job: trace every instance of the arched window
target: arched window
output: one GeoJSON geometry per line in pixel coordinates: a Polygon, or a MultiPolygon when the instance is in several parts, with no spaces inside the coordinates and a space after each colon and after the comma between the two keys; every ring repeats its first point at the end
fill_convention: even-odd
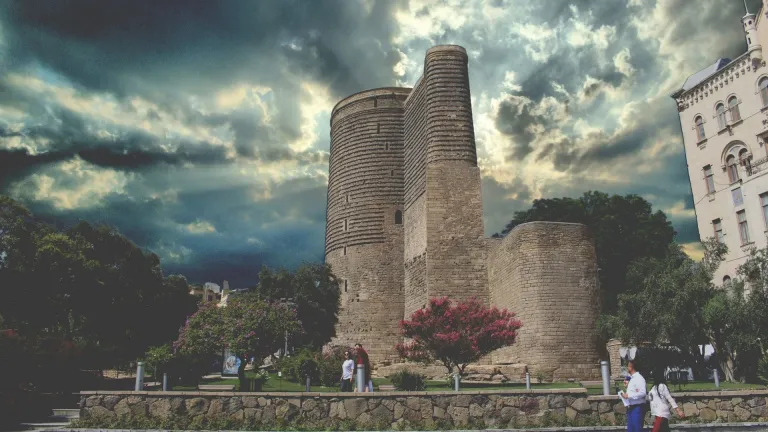
{"type": "Polygon", "coordinates": [[[738,99],[734,96],[728,100],[729,111],[730,109],[731,115],[731,120],[732,122],[736,122],[740,120],[740,115],[738,103],[738,99]]]}
{"type": "Polygon", "coordinates": [[[738,154],[740,164],[744,165],[746,164],[748,152],[747,149],[741,149],[738,154]]]}
{"type": "Polygon", "coordinates": [[[759,88],[763,106],[768,106],[768,77],[763,77],[759,82],[759,88]]]}
{"type": "Polygon", "coordinates": [[[735,155],[729,155],[726,159],[726,163],[728,175],[730,183],[734,183],[739,180],[738,164],[735,155]]]}
{"type": "Polygon", "coordinates": [[[397,210],[395,213],[395,224],[397,225],[401,225],[402,223],[402,212],[401,210],[397,210]]]}
{"type": "Polygon", "coordinates": [[[722,129],[726,127],[726,125],[725,106],[721,103],[716,106],[716,113],[718,124],[719,129],[722,129]]]}
{"type": "MultiPolygon", "coordinates": [[[[695,119],[696,130],[697,134],[698,141],[703,141],[705,138],[705,133],[703,123],[703,119],[701,116],[697,116],[695,119]]],[[[766,81],[768,82],[768,78],[766,81]]]]}

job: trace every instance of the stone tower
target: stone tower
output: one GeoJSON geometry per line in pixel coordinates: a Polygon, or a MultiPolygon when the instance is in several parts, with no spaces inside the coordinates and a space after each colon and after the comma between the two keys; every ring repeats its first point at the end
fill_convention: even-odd
{"type": "Polygon", "coordinates": [[[428,50],[424,64],[424,74],[405,103],[405,247],[405,316],[426,305],[429,298],[444,296],[459,299],[474,296],[487,303],[488,291],[480,179],[474,136],[466,51],[459,46],[438,46],[428,50]]]}
{"type": "Polygon", "coordinates": [[[326,246],[326,259],[341,282],[341,311],[339,319],[338,342],[348,344],[363,343],[373,359],[382,360],[394,355],[392,348],[397,343],[398,321],[402,319],[403,303],[403,227],[402,220],[403,198],[403,125],[404,115],[403,104],[411,89],[381,88],[358,93],[343,100],[334,107],[331,117],[331,147],[327,209],[326,246]]]}
{"type": "Polygon", "coordinates": [[[597,270],[594,246],[583,225],[550,223],[526,224],[515,229],[503,240],[484,238],[480,171],[477,162],[468,74],[468,57],[464,48],[447,44],[427,50],[423,75],[413,88],[382,88],[359,92],[340,101],[331,113],[331,147],[327,209],[326,260],[342,283],[341,309],[334,344],[362,343],[378,366],[396,359],[393,346],[400,341],[398,321],[426,305],[431,298],[445,296],[458,300],[471,297],[516,312],[523,322],[519,345],[494,353],[488,361],[545,371],[555,378],[589,378],[598,376],[595,320],[599,311],[597,303],[597,270]]]}

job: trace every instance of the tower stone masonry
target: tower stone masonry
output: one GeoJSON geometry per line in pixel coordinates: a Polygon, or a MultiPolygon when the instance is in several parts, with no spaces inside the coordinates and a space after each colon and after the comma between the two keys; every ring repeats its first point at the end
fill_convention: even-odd
{"type": "Polygon", "coordinates": [[[477,164],[466,50],[458,45],[440,45],[427,50],[423,75],[412,88],[379,88],[356,93],[340,101],[332,111],[325,257],[341,284],[341,306],[334,344],[364,344],[375,364],[380,365],[399,361],[393,347],[402,340],[397,323],[427,305],[429,298],[447,296],[458,301],[474,297],[487,304],[514,311],[523,324],[517,345],[495,352],[482,363],[523,366],[556,379],[599,377],[596,321],[599,312],[597,266],[594,246],[585,226],[577,224],[536,222],[518,226],[502,240],[484,238],[480,171],[477,164]]]}

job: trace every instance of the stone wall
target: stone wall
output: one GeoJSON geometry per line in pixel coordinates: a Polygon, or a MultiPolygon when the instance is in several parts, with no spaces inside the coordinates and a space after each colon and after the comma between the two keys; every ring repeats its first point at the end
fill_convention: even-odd
{"type": "Polygon", "coordinates": [[[430,48],[426,54],[423,82],[426,87],[427,99],[426,111],[427,145],[426,198],[427,236],[427,293],[429,298],[446,296],[459,300],[474,297],[488,304],[488,288],[480,174],[477,162],[473,125],[466,50],[453,44],[430,48]]]}
{"type": "MultiPolygon", "coordinates": [[[[405,393],[391,392],[359,394],[353,393],[245,393],[195,392],[82,392],[80,406],[82,419],[97,417],[108,419],[147,417],[161,419],[176,417],[195,419],[224,417],[256,423],[273,424],[278,423],[289,424],[309,419],[316,424],[331,424],[342,420],[355,419],[359,425],[400,426],[407,424],[423,427],[438,426],[470,426],[493,428],[501,428],[540,423],[545,416],[565,417],[571,421],[589,418],[598,418],[607,423],[621,423],[625,414],[624,406],[614,397],[587,397],[585,389],[493,392],[411,392],[405,393]]],[[[759,421],[768,419],[768,390],[744,392],[722,392],[678,393],[673,394],[688,418],[706,421],[759,421]]]]}
{"type": "Polygon", "coordinates": [[[331,116],[331,154],[329,168],[328,203],[326,237],[326,261],[341,281],[341,303],[335,343],[348,345],[363,343],[375,363],[395,358],[393,347],[398,341],[398,320],[402,318],[403,302],[403,232],[402,217],[396,224],[395,213],[403,211],[403,103],[411,89],[383,88],[354,94],[337,104],[331,116]]]}
{"type": "Polygon", "coordinates": [[[533,375],[542,373],[549,379],[561,380],[570,378],[587,379],[600,377],[598,338],[595,326],[599,311],[598,280],[595,250],[586,226],[579,224],[544,222],[533,222],[517,226],[502,240],[489,240],[489,279],[492,304],[515,312],[522,323],[517,342],[511,347],[496,351],[493,356],[494,363],[526,364],[533,375]]]}

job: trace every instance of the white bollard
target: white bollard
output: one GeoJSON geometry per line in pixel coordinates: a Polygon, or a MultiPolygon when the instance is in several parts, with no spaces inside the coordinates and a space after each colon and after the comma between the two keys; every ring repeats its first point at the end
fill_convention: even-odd
{"type": "Polygon", "coordinates": [[[526,372],[525,376],[526,384],[526,389],[529,390],[531,389],[531,385],[530,374],[529,372],[526,372]]]}
{"type": "Polygon", "coordinates": [[[715,368],[714,371],[714,376],[715,386],[716,388],[720,388],[720,382],[717,368],[715,368]]]}
{"type": "Polygon", "coordinates": [[[135,391],[143,391],[143,383],[144,367],[143,362],[138,362],[137,365],[137,371],[135,385],[135,391]]]}
{"type": "Polygon", "coordinates": [[[365,366],[361,364],[357,364],[357,374],[356,379],[357,391],[360,392],[364,392],[365,385],[367,384],[365,381],[365,366]]]}
{"type": "Polygon", "coordinates": [[[610,377],[609,366],[607,361],[600,361],[602,378],[603,389],[603,393],[606,397],[610,395],[610,377]]]}
{"type": "Polygon", "coordinates": [[[167,373],[164,373],[163,378],[162,388],[164,392],[167,391],[168,385],[168,377],[167,373]]]}
{"type": "Polygon", "coordinates": [[[457,372],[455,375],[454,373],[454,389],[456,392],[460,391],[460,376],[457,372]]]}
{"type": "Polygon", "coordinates": [[[309,375],[306,376],[306,381],[305,390],[306,392],[310,392],[311,390],[311,379],[309,375]]]}

